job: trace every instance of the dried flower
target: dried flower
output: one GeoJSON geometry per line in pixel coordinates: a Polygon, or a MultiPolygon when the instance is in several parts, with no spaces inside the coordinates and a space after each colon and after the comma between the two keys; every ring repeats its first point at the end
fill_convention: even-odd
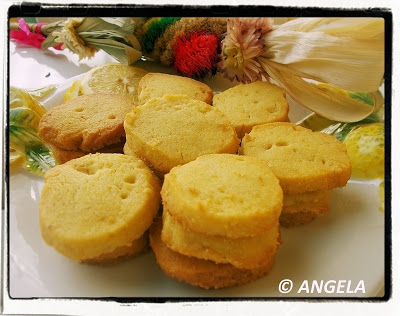
{"type": "Polygon", "coordinates": [[[222,52],[221,61],[218,66],[221,72],[229,79],[245,83],[260,80],[268,77],[266,73],[257,60],[257,57],[264,53],[264,35],[272,29],[273,23],[273,18],[232,18],[227,21],[227,32],[225,37],[222,41],[222,52]]]}
{"type": "Polygon", "coordinates": [[[175,57],[174,66],[182,75],[190,77],[202,77],[210,71],[215,72],[215,68],[218,60],[219,39],[215,34],[211,34],[199,31],[200,32],[195,32],[185,36],[178,36],[174,46],[174,55],[175,57]]]}
{"type": "MultiPolygon", "coordinates": [[[[32,25],[27,24],[24,19],[19,19],[18,24],[14,26],[15,29],[10,30],[10,38],[15,40],[16,42],[38,48],[41,48],[42,43],[45,41],[46,37],[43,33],[42,29],[46,27],[47,23],[43,22],[35,24],[31,30],[32,25]]],[[[54,46],[54,48],[60,50],[62,44],[54,46]]]]}
{"type": "Polygon", "coordinates": [[[297,18],[277,26],[265,36],[265,54],[256,58],[263,69],[293,100],[307,108],[311,111],[330,119],[343,122],[354,122],[364,119],[383,105],[384,101],[378,90],[381,84],[384,73],[384,20],[380,18],[297,18]],[[374,107],[333,89],[325,89],[317,83],[326,83],[338,88],[352,91],[369,93],[374,101],[374,107]]]}
{"type": "Polygon", "coordinates": [[[55,42],[59,43],[63,43],[62,48],[67,48],[78,55],[80,60],[84,58],[90,58],[94,56],[96,52],[96,48],[91,45],[86,43],[80,38],[78,34],[75,30],[82,22],[84,18],[71,18],[66,21],[65,27],[59,31],[55,31],[53,34],[55,38],[55,42]]]}
{"type": "Polygon", "coordinates": [[[25,21],[18,23],[10,23],[10,33],[15,35],[21,37],[21,31],[24,32],[22,40],[29,45],[35,46],[42,49],[53,47],[57,49],[66,48],[79,56],[79,60],[86,58],[91,58],[97,51],[102,50],[110,55],[120,62],[126,64],[131,64],[140,59],[142,56],[140,44],[134,34],[134,20],[130,18],[105,18],[89,17],[87,18],[71,18],[66,20],[62,20],[46,24],[42,23],[25,23],[25,21]],[[27,42],[33,38],[34,42],[27,42]]]}

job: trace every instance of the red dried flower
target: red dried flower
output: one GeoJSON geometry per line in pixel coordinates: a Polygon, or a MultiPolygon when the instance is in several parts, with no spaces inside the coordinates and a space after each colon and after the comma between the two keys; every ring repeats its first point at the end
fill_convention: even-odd
{"type": "Polygon", "coordinates": [[[219,38],[214,34],[207,33],[200,31],[183,36],[179,36],[176,38],[176,42],[174,46],[174,57],[175,55],[174,64],[175,68],[182,74],[189,77],[202,77],[210,71],[215,72],[216,66],[218,62],[219,38]]]}

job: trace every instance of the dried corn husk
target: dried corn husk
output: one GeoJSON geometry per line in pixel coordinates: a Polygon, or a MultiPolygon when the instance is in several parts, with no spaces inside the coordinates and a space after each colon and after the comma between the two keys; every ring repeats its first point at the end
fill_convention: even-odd
{"type": "Polygon", "coordinates": [[[51,28],[54,23],[55,26],[47,36],[46,40],[42,44],[43,49],[54,46],[55,44],[62,43],[64,47],[79,55],[80,59],[92,57],[96,51],[101,50],[112,56],[120,62],[126,64],[131,64],[140,59],[142,55],[140,45],[137,39],[133,34],[134,28],[133,20],[129,18],[105,18],[90,17],[86,18],[68,18],[64,23],[57,22],[46,25],[45,28],[51,28]]]}
{"type": "Polygon", "coordinates": [[[382,83],[384,72],[384,20],[380,18],[299,18],[287,22],[276,27],[265,36],[265,53],[257,59],[264,70],[296,101],[312,111],[331,119],[346,122],[358,121],[366,117],[383,105],[383,99],[381,94],[377,92],[382,83]],[[354,91],[371,93],[376,104],[372,107],[333,90],[325,89],[314,84],[317,83],[328,83],[339,88],[354,91]]]}

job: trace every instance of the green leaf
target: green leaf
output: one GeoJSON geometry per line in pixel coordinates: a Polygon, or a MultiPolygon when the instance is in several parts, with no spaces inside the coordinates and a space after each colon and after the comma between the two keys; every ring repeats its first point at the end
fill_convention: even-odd
{"type": "MultiPolygon", "coordinates": [[[[331,120],[315,113],[313,113],[307,117],[301,122],[298,124],[315,131],[320,131],[334,136],[341,141],[343,141],[351,130],[358,126],[372,123],[383,122],[384,120],[383,113],[384,115],[384,109],[383,107],[374,112],[364,119],[356,122],[347,123],[331,120]]],[[[372,106],[374,105],[374,100],[370,93],[354,92],[346,90],[341,90],[346,93],[350,96],[350,97],[372,106]]]]}
{"type": "Polygon", "coordinates": [[[56,164],[55,160],[50,151],[37,134],[37,128],[40,117],[36,112],[29,108],[19,107],[17,108],[10,109],[9,132],[10,147],[26,155],[26,165],[23,167],[28,171],[38,175],[42,175],[56,164]]]}
{"type": "Polygon", "coordinates": [[[36,128],[40,119],[40,118],[33,110],[26,108],[15,108],[10,110],[9,130],[10,142],[13,148],[18,148],[20,152],[24,152],[26,147],[34,146],[42,142],[37,133],[36,128]]]}
{"type": "Polygon", "coordinates": [[[56,165],[56,162],[52,154],[47,147],[41,144],[31,147],[27,148],[26,153],[27,162],[26,166],[26,170],[32,173],[39,175],[43,175],[47,171],[56,165]]]}
{"type": "Polygon", "coordinates": [[[362,92],[358,92],[346,91],[346,92],[350,97],[359,101],[365,103],[369,105],[374,106],[374,100],[371,94],[362,92]]]}

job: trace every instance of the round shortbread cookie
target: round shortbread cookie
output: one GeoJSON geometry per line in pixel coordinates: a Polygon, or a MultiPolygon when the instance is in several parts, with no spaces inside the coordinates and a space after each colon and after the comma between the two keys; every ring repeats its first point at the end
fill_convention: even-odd
{"type": "Polygon", "coordinates": [[[142,236],[135,240],[128,246],[122,246],[117,248],[113,251],[109,253],[105,253],[95,258],[87,259],[80,262],[82,263],[96,265],[113,265],[126,260],[134,257],[149,250],[148,235],[148,230],[142,236]]]}
{"type": "MultiPolygon", "coordinates": [[[[152,170],[155,174],[155,175],[161,179],[163,179],[164,175],[164,173],[158,170],[151,166],[151,164],[142,157],[143,158],[138,158],[140,159],[146,163],[152,170]]],[[[130,148],[129,143],[126,142],[123,148],[123,151],[125,155],[128,155],[137,157],[137,156],[134,151],[130,148]]]]}
{"type": "Polygon", "coordinates": [[[154,98],[145,104],[134,108],[132,112],[127,115],[125,120],[126,142],[133,154],[139,157],[150,167],[159,174],[166,174],[175,166],[189,162],[204,154],[217,153],[236,153],[240,142],[233,128],[227,118],[220,111],[201,101],[191,99],[183,95],[166,95],[161,98],[154,98]]]}
{"type": "MultiPolygon", "coordinates": [[[[287,226],[285,227],[302,225],[310,222],[318,216],[325,215],[329,210],[329,199],[333,190],[329,190],[327,191],[322,191],[323,194],[315,194],[315,196],[320,196],[320,199],[312,199],[312,198],[308,201],[303,198],[291,198],[294,196],[288,195],[283,195],[283,204],[281,216],[279,220],[282,226],[287,226]],[[288,196],[290,198],[285,198],[288,196]]],[[[309,194],[312,196],[314,194],[309,194]]]]}
{"type": "MultiPolygon", "coordinates": [[[[282,214],[280,218],[280,224],[284,227],[293,227],[302,225],[307,224],[315,220],[318,216],[323,215],[317,213],[313,211],[302,211],[298,208],[297,211],[293,213],[282,213],[282,214]]],[[[325,209],[327,213],[329,209],[327,205],[325,209]]]]}
{"type": "Polygon", "coordinates": [[[213,99],[213,90],[207,85],[199,81],[186,77],[163,73],[148,73],[140,80],[138,88],[138,95],[139,105],[143,105],[154,97],[162,97],[167,94],[173,94],[178,95],[182,94],[186,95],[190,98],[202,101],[208,104],[211,104],[213,99]]]}
{"type": "Polygon", "coordinates": [[[213,106],[223,112],[231,122],[234,127],[239,138],[242,138],[245,134],[250,132],[254,126],[271,122],[280,122],[289,121],[288,115],[289,109],[289,105],[286,99],[286,94],[284,90],[278,86],[268,82],[262,81],[257,81],[247,84],[240,84],[215,95],[213,99],[213,106]]]}
{"type": "Polygon", "coordinates": [[[77,261],[81,261],[97,258],[110,253],[121,247],[130,247],[134,241],[141,237],[150,226],[160,207],[160,181],[140,159],[122,154],[102,154],[98,153],[84,156],[54,167],[45,173],[39,208],[40,227],[43,239],[51,246],[64,255],[77,261]]]}
{"type": "Polygon", "coordinates": [[[163,205],[177,221],[187,229],[200,233],[235,238],[256,236],[265,233],[278,222],[282,207],[283,193],[278,181],[264,160],[253,157],[248,157],[230,154],[212,154],[202,156],[189,163],[173,168],[165,177],[161,192],[163,205]]]}
{"type": "Polygon", "coordinates": [[[128,144],[128,143],[125,142],[123,149],[123,153],[126,155],[134,156],[137,157],[131,149],[128,144]]]}
{"type": "Polygon", "coordinates": [[[302,204],[306,204],[311,203],[309,204],[324,202],[328,202],[333,192],[333,190],[324,190],[326,191],[320,190],[322,191],[316,191],[290,195],[291,194],[284,194],[283,201],[283,206],[294,206],[302,204]]]}
{"type": "Polygon", "coordinates": [[[108,146],[103,147],[93,152],[88,152],[80,150],[67,150],[50,144],[50,148],[53,155],[58,164],[62,164],[70,160],[78,158],[86,155],[90,153],[97,153],[95,152],[104,153],[124,153],[123,149],[125,143],[125,139],[123,139],[123,141],[118,143],[112,144],[108,146]]]}
{"type": "Polygon", "coordinates": [[[280,218],[280,225],[287,227],[296,226],[308,223],[310,222],[319,216],[325,215],[330,210],[329,200],[332,194],[333,190],[327,190],[325,191],[317,191],[300,194],[291,195],[287,194],[284,195],[282,212],[280,218]]]}
{"type": "Polygon", "coordinates": [[[184,255],[207,260],[211,260],[217,263],[229,263],[238,268],[245,269],[252,269],[264,266],[274,257],[279,243],[279,222],[276,223],[275,227],[271,227],[267,232],[253,237],[231,238],[220,236],[215,236],[198,233],[184,228],[169,213],[165,208],[163,211],[163,227],[161,237],[162,241],[172,250],[184,255]]]}
{"type": "Polygon", "coordinates": [[[322,201],[305,203],[300,203],[296,205],[289,205],[283,206],[281,216],[284,214],[294,214],[298,212],[307,212],[314,213],[317,215],[321,215],[326,214],[329,210],[329,201],[327,200],[320,200],[322,201]]]}
{"type": "Polygon", "coordinates": [[[165,274],[182,282],[198,287],[206,289],[217,289],[242,285],[249,283],[261,278],[270,272],[274,264],[275,256],[265,265],[259,268],[251,269],[239,269],[230,264],[218,264],[210,260],[205,260],[182,255],[173,251],[164,244],[161,239],[162,221],[158,220],[150,227],[150,245],[155,255],[158,265],[165,274]]]}
{"type": "Polygon", "coordinates": [[[287,122],[278,122],[255,126],[251,132],[243,137],[239,153],[245,156],[252,156],[265,159],[272,170],[278,179],[285,194],[296,194],[314,191],[327,190],[345,186],[351,175],[351,164],[346,149],[345,145],[333,136],[320,132],[314,132],[306,128],[287,122]]]}
{"type": "Polygon", "coordinates": [[[41,139],[50,144],[68,150],[79,150],[91,152],[103,147],[120,142],[125,137],[124,124],[125,115],[132,110],[134,104],[129,97],[124,95],[112,94],[92,94],[79,96],[51,109],[42,116],[38,128],[38,132],[41,139]]]}

